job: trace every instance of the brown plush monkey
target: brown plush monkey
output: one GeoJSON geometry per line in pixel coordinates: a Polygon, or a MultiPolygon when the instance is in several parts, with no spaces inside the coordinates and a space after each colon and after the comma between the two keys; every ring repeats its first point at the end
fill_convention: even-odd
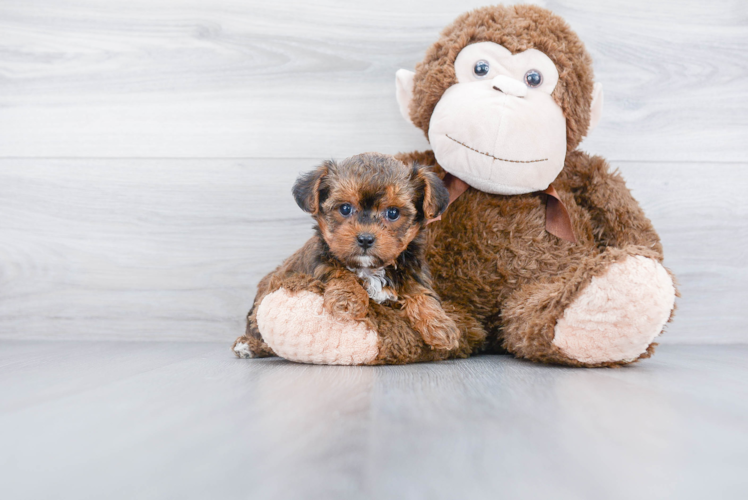
{"type": "Polygon", "coordinates": [[[544,9],[525,5],[485,7],[461,16],[443,32],[413,73],[401,69],[397,75],[397,96],[403,116],[425,132],[434,150],[399,155],[402,161],[434,165],[451,188],[453,202],[440,220],[429,225],[427,258],[443,308],[463,333],[457,350],[434,350],[413,335],[404,316],[395,310],[372,306],[367,324],[334,322],[321,308],[321,300],[308,280],[296,276],[277,286],[249,316],[247,334],[234,344],[236,354],[262,355],[275,352],[295,361],[352,364],[406,363],[468,356],[478,352],[507,352],[534,361],[579,366],[609,366],[629,363],[652,355],[655,339],[672,315],[676,291],[671,274],[661,265],[663,255],[659,237],[620,177],[604,160],[575,149],[599,117],[603,100],[600,84],[594,84],[591,60],[580,40],[561,18],[544,9]]]}

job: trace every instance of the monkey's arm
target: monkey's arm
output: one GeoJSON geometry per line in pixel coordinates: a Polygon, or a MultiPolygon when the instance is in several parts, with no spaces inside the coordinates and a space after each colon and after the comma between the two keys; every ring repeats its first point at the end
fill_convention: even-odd
{"type": "Polygon", "coordinates": [[[246,358],[278,356],[271,347],[267,345],[259,329],[257,316],[260,305],[266,296],[281,289],[291,293],[295,293],[303,291],[321,294],[324,290],[323,284],[310,275],[301,272],[295,273],[279,268],[267,275],[260,281],[255,299],[251,308],[247,315],[246,329],[244,335],[236,339],[232,347],[233,352],[239,357],[246,358]]]}
{"type": "Polygon", "coordinates": [[[248,312],[245,333],[234,342],[232,349],[237,356],[243,358],[276,356],[277,354],[267,344],[260,333],[257,316],[258,308],[266,296],[282,288],[293,293],[300,291],[310,291],[316,293],[322,293],[324,289],[322,284],[308,273],[312,266],[312,256],[318,243],[316,237],[312,237],[302,248],[287,259],[281,265],[261,279],[257,287],[257,292],[252,306],[248,312]]]}
{"type": "Polygon", "coordinates": [[[652,224],[630,192],[618,171],[611,171],[607,162],[601,157],[588,155],[577,150],[567,155],[566,165],[559,179],[563,183],[567,182],[578,204],[587,209],[592,217],[596,241],[600,247],[613,247],[622,248],[630,245],[644,247],[656,253],[662,261],[662,246],[659,237],[652,224]]]}

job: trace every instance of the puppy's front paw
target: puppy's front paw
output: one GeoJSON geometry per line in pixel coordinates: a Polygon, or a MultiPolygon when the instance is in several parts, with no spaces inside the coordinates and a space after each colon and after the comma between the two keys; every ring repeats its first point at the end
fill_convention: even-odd
{"type": "Polygon", "coordinates": [[[421,322],[416,326],[425,343],[436,349],[445,350],[451,350],[458,347],[460,332],[453,320],[445,315],[440,316],[442,317],[432,318],[421,322]]]}
{"type": "Polygon", "coordinates": [[[425,343],[435,349],[446,350],[456,349],[459,345],[460,331],[454,321],[444,312],[438,300],[432,297],[422,295],[409,298],[406,302],[405,308],[415,330],[420,333],[425,343]]]}
{"type": "Polygon", "coordinates": [[[346,320],[361,320],[367,315],[368,307],[369,297],[365,290],[361,287],[332,286],[327,288],[325,292],[323,305],[326,311],[336,317],[346,320]]]}

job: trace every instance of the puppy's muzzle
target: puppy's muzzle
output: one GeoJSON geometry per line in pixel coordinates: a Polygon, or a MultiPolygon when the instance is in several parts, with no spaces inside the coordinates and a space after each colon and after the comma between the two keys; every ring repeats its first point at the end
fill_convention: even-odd
{"type": "Polygon", "coordinates": [[[369,248],[374,245],[375,240],[375,236],[370,233],[362,233],[357,236],[357,240],[358,246],[365,250],[369,248]]]}

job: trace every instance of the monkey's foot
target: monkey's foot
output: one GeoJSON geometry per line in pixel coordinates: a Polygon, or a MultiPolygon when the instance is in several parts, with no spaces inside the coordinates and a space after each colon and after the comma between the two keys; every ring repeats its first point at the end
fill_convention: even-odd
{"type": "Polygon", "coordinates": [[[660,334],[674,307],[675,291],[673,281],[664,267],[654,260],[641,256],[629,256],[622,261],[612,264],[603,276],[595,277],[565,311],[563,317],[556,323],[553,344],[567,356],[580,362],[593,364],[615,362],[629,362],[635,360],[645,352],[656,336],[660,334]]]}
{"type": "Polygon", "coordinates": [[[257,324],[264,340],[277,355],[292,361],[317,364],[357,365],[371,363],[379,354],[379,341],[377,333],[360,321],[338,319],[326,311],[323,306],[324,300],[322,296],[308,291],[302,291],[291,293],[282,288],[267,295],[262,301],[257,311],[257,324]]]}

